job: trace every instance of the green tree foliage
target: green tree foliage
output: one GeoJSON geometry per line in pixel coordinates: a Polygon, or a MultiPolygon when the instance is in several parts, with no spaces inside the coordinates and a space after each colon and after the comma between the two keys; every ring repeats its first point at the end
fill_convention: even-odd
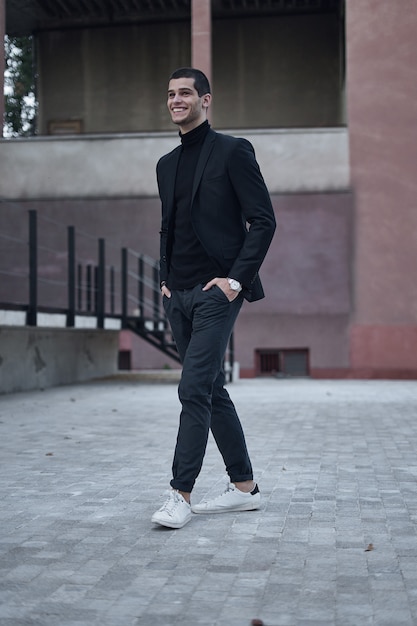
{"type": "Polygon", "coordinates": [[[33,56],[33,42],[32,37],[10,37],[6,36],[5,41],[6,68],[5,75],[5,118],[4,123],[6,136],[26,136],[35,134],[36,101],[35,96],[35,82],[33,56]]]}

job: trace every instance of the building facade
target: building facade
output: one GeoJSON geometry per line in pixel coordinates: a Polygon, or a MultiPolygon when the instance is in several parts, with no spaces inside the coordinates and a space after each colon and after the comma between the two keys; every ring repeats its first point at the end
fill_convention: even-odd
{"type": "MultiPolygon", "coordinates": [[[[97,1],[87,3],[76,0],[0,0],[5,31],[11,35],[30,34],[34,36],[39,107],[36,137],[0,141],[2,219],[23,235],[22,212],[35,207],[47,225],[52,221],[75,224],[81,231],[95,231],[115,247],[125,246],[154,258],[158,257],[159,210],[154,169],[158,158],[179,142],[169,120],[165,105],[167,78],[174,68],[191,64],[204,70],[211,79],[214,97],[210,120],[214,128],[248,138],[253,144],[276,210],[278,230],[261,272],[267,299],[243,307],[235,329],[235,354],[242,376],[269,374],[306,374],[316,377],[417,377],[417,288],[414,277],[417,242],[417,214],[414,195],[417,152],[414,134],[417,118],[415,69],[417,12],[414,0],[278,0],[252,4],[238,0],[185,0],[181,2],[97,1]]],[[[176,366],[162,354],[131,334],[121,333],[121,349],[130,351],[133,368],[176,366]]],[[[0,301],[9,299],[4,285],[0,301]]],[[[57,258],[44,266],[59,266],[57,258]]]]}

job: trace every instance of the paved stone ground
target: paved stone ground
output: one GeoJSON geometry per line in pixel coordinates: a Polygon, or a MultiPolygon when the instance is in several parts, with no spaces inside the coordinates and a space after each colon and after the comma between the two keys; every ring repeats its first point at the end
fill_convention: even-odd
{"type": "MultiPolygon", "coordinates": [[[[230,385],[230,392],[240,412],[263,497],[261,511],[196,517],[184,528],[176,531],[153,526],[149,518],[162,501],[168,481],[179,408],[175,384],[154,384],[121,377],[113,380],[0,397],[0,626],[248,626],[253,618],[260,618],[266,626],[410,626],[417,623],[417,383],[376,381],[243,380],[230,385]]],[[[204,466],[194,493],[195,500],[223,490],[224,470],[215,445],[210,441],[204,466]]]]}

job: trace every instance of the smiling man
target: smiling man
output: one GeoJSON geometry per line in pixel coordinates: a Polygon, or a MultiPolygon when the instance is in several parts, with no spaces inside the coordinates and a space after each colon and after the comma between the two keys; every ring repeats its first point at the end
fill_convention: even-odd
{"type": "Polygon", "coordinates": [[[207,93],[200,96],[194,85],[194,80],[189,77],[184,77],[170,80],[168,94],[168,106],[171,116],[173,122],[179,126],[183,135],[202,123],[206,119],[207,113],[211,100],[211,94],[207,93]]]}
{"type": "Polygon", "coordinates": [[[181,145],[160,159],[157,166],[157,178],[162,207],[162,221],[160,235],[160,274],[163,303],[182,362],[182,374],[178,392],[182,408],[172,468],[171,490],[166,501],[152,517],[153,523],[179,529],[191,520],[192,514],[255,510],[260,507],[260,492],[253,478],[252,467],[240,421],[226,389],[223,360],[228,341],[244,299],[250,301],[260,300],[264,295],[258,272],[270,245],[276,226],[273,208],[252,147],[248,141],[215,132],[206,119],[212,97],[209,82],[201,70],[181,67],[172,74],[169,81],[167,106],[172,120],[179,128],[181,145]],[[191,506],[190,496],[203,462],[210,428],[225,464],[231,482],[225,492],[212,500],[191,506]]]}

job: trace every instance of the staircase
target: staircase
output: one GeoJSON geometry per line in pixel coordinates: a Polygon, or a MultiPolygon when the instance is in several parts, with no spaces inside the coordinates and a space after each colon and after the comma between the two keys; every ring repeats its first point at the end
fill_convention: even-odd
{"type": "Polygon", "coordinates": [[[173,359],[180,363],[179,355],[166,318],[150,319],[139,317],[126,317],[123,328],[131,331],[173,359]]]}

